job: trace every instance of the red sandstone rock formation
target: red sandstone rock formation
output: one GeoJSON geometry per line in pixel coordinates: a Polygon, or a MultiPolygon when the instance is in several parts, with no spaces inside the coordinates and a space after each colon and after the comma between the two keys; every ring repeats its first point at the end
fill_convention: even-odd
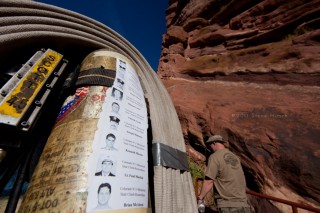
{"type": "MultiPolygon", "coordinates": [[[[249,188],[255,191],[296,202],[320,207],[320,112],[320,0],[305,1],[301,0],[287,1],[260,0],[228,1],[206,0],[201,1],[191,0],[170,0],[170,5],[167,11],[167,33],[163,37],[163,46],[158,73],[169,92],[179,115],[189,155],[198,163],[203,163],[209,153],[205,151],[204,142],[210,134],[221,134],[228,138],[231,147],[241,158],[245,171],[249,188]]],[[[291,207],[275,204],[283,212],[290,211],[291,207]]],[[[255,204],[256,210],[264,212],[261,204],[255,204]]]]}

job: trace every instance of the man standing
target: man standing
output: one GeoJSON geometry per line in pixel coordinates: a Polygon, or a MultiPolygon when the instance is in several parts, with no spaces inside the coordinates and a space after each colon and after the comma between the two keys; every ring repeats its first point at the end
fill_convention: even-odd
{"type": "Polygon", "coordinates": [[[112,112],[116,114],[119,114],[120,107],[118,103],[117,102],[113,102],[112,105],[112,112]]]}
{"type": "Polygon", "coordinates": [[[114,116],[109,116],[110,118],[110,128],[114,130],[117,130],[120,120],[118,117],[114,116]]]}
{"type": "Polygon", "coordinates": [[[98,203],[95,209],[92,210],[97,210],[110,209],[109,202],[111,191],[111,185],[108,183],[101,183],[98,189],[98,203]]]}
{"type": "Polygon", "coordinates": [[[123,94],[124,93],[119,90],[115,88],[113,88],[112,93],[112,98],[113,96],[116,100],[120,101],[118,100],[122,100],[123,94]]]}
{"type": "Polygon", "coordinates": [[[247,202],[245,177],[242,168],[239,158],[228,149],[226,148],[227,142],[219,135],[213,135],[206,141],[206,145],[210,147],[214,152],[209,158],[208,162],[208,166],[206,171],[205,178],[200,194],[198,198],[198,206],[202,203],[205,196],[214,186],[214,198],[216,202],[218,209],[220,213],[250,213],[250,209],[247,202]]]}
{"type": "Polygon", "coordinates": [[[113,161],[110,157],[106,157],[102,162],[101,169],[102,167],[101,171],[95,173],[95,176],[116,176],[111,172],[113,165],[113,161]]]}
{"type": "Polygon", "coordinates": [[[114,146],[114,145],[116,138],[114,134],[111,133],[107,135],[106,138],[106,146],[101,148],[104,149],[111,151],[117,151],[117,150],[114,146]]]}

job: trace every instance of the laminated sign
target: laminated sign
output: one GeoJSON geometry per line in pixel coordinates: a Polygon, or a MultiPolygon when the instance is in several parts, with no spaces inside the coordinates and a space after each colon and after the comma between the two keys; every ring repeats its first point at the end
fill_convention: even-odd
{"type": "Polygon", "coordinates": [[[113,86],[107,90],[106,100],[103,105],[93,143],[93,151],[89,159],[89,192],[87,201],[87,212],[91,212],[103,210],[137,209],[131,212],[145,212],[148,205],[148,176],[147,131],[147,111],[143,92],[138,77],[130,64],[123,60],[117,58],[117,64],[116,77],[113,86]]]}

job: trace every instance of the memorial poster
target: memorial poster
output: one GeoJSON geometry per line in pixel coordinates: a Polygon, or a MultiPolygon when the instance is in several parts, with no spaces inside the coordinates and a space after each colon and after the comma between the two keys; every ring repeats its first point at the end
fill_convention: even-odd
{"type": "Polygon", "coordinates": [[[92,153],[89,158],[88,169],[88,187],[87,212],[103,212],[123,210],[130,210],[130,212],[145,212],[148,207],[148,164],[147,141],[147,130],[148,126],[147,111],[143,91],[136,73],[132,66],[124,60],[117,59],[116,76],[113,86],[107,89],[105,98],[95,134],[92,149],[92,153]]]}

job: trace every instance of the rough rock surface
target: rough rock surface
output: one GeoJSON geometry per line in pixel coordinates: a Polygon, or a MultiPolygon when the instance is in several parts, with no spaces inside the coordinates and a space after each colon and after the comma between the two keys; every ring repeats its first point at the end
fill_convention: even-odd
{"type": "MultiPolygon", "coordinates": [[[[204,142],[210,134],[221,134],[229,140],[231,149],[241,157],[249,188],[254,191],[292,201],[320,208],[320,73],[320,0],[306,0],[281,1],[263,0],[256,1],[250,0],[239,1],[231,0],[226,1],[214,0],[170,0],[170,5],[167,11],[167,34],[163,36],[163,47],[158,70],[158,75],[166,86],[177,110],[183,131],[189,156],[200,165],[204,163],[209,154],[204,147],[204,142]]],[[[267,207],[273,213],[275,208],[283,212],[290,212],[292,207],[275,203],[270,203],[256,199],[253,204],[258,212],[265,212],[267,207]]]]}

